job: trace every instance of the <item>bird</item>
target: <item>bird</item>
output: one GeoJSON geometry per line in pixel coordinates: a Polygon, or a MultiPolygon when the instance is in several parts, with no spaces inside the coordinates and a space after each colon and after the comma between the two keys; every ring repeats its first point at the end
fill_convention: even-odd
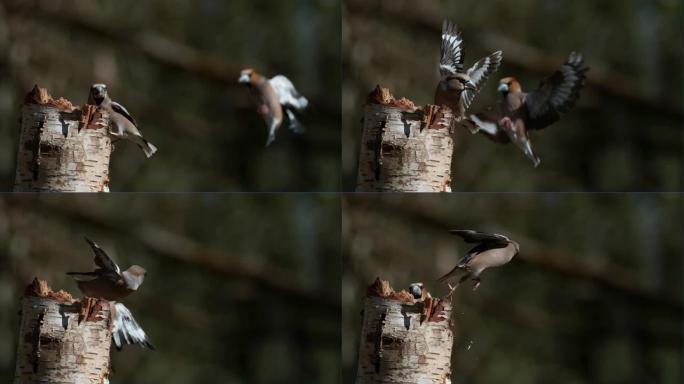
{"type": "Polygon", "coordinates": [[[408,292],[412,295],[414,299],[419,300],[422,298],[423,294],[423,283],[417,282],[418,283],[413,283],[409,285],[408,292]]]}
{"type": "Polygon", "coordinates": [[[93,241],[86,237],[85,240],[91,247],[95,255],[94,260],[97,267],[94,271],[88,272],[68,272],[66,274],[74,277],[80,290],[85,296],[112,301],[121,299],[128,296],[137,290],[143,282],[146,275],[146,270],[142,267],[137,265],[133,265],[126,270],[122,272],[119,266],[93,241]]]}
{"type": "Polygon", "coordinates": [[[530,93],[523,92],[520,83],[513,77],[505,77],[500,80],[498,90],[502,95],[497,109],[489,107],[485,111],[471,115],[462,123],[474,133],[482,133],[495,142],[503,144],[512,142],[522,150],[526,157],[532,161],[535,168],[539,166],[541,159],[533,153],[529,131],[540,130],[554,123],[560,119],[562,113],[568,112],[574,105],[579,97],[579,93],[584,84],[588,67],[584,66],[584,59],[581,53],[572,52],[558,70],[542,81],[537,89],[530,93]]]}
{"type": "Polygon", "coordinates": [[[467,243],[474,243],[478,245],[469,250],[466,254],[450,272],[438,279],[439,282],[446,282],[451,290],[447,297],[450,297],[454,291],[461,283],[470,278],[475,282],[473,288],[474,291],[480,286],[481,282],[480,276],[482,272],[488,268],[500,266],[504,265],[511,261],[513,257],[519,253],[519,244],[505,236],[500,234],[491,234],[474,230],[450,230],[449,232],[462,238],[467,243]],[[455,286],[451,286],[450,281],[459,278],[455,286]]]}
{"type": "Polygon", "coordinates": [[[476,95],[484,85],[488,77],[499,68],[503,57],[503,51],[497,51],[479,60],[464,73],[464,58],[463,39],[455,24],[444,19],[442,30],[439,70],[441,77],[434,94],[434,105],[450,107],[456,120],[459,121],[465,117],[465,113],[472,103],[476,95]]]}
{"type": "Polygon", "coordinates": [[[110,131],[110,135],[115,139],[124,139],[132,142],[138,145],[143,151],[148,159],[157,152],[157,148],[143,137],[134,118],[130,114],[122,105],[112,100],[108,94],[106,84],[92,84],[90,91],[88,104],[95,105],[104,109],[109,114],[110,118],[111,124],[114,129],[110,131]]]}
{"type": "Polygon", "coordinates": [[[124,344],[138,345],[144,348],[148,348],[152,350],[156,350],[155,346],[154,346],[145,332],[133,317],[131,311],[121,303],[116,302],[113,307],[110,307],[112,312],[111,317],[113,319],[112,324],[112,338],[118,351],[120,351],[124,344]]]}
{"type": "Polygon", "coordinates": [[[145,269],[137,265],[133,265],[121,273],[120,267],[93,241],[85,237],[86,242],[90,245],[95,255],[94,261],[98,268],[91,272],[67,272],[67,275],[74,276],[81,292],[87,297],[106,300],[110,302],[110,321],[113,340],[118,351],[125,344],[134,344],[154,350],[155,348],[142,328],[133,317],[129,309],[124,304],[114,301],[124,298],[137,290],[143,282],[146,273],[145,269]]]}
{"type": "Polygon", "coordinates": [[[294,133],[301,134],[304,132],[304,128],[295,116],[294,111],[301,112],[307,108],[308,104],[308,100],[298,92],[290,80],[286,77],[282,75],[277,75],[270,79],[268,79],[253,69],[248,68],[241,71],[238,82],[246,86],[257,105],[257,112],[261,114],[267,126],[268,132],[268,136],[265,147],[268,147],[275,139],[276,132],[280,127],[283,121],[283,109],[287,115],[289,122],[289,127],[294,133]]]}

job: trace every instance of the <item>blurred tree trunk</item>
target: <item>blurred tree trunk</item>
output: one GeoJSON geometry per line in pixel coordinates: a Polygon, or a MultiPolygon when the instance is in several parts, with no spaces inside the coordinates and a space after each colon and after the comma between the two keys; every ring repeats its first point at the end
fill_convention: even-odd
{"type": "Polygon", "coordinates": [[[422,300],[416,300],[406,291],[394,292],[387,282],[378,280],[369,289],[364,303],[363,318],[356,379],[356,384],[385,383],[436,383],[443,384],[450,383],[451,372],[450,367],[453,338],[451,327],[452,308],[449,302],[424,296],[422,300]]]}
{"type": "Polygon", "coordinates": [[[450,110],[430,105],[422,109],[416,108],[412,101],[405,99],[395,100],[387,89],[378,86],[368,97],[364,112],[363,126],[357,180],[357,191],[451,192],[451,165],[453,150],[452,124],[453,116],[450,110]]]}
{"type": "Polygon", "coordinates": [[[14,383],[94,383],[101,384],[107,382],[109,374],[109,362],[111,339],[109,305],[107,301],[88,298],[83,301],[74,301],[69,294],[63,291],[52,292],[45,282],[36,279],[26,289],[22,302],[22,315],[16,361],[16,366],[14,383]]]}
{"type": "Polygon", "coordinates": [[[53,100],[46,90],[37,86],[27,95],[22,108],[21,126],[14,191],[92,192],[108,192],[109,174],[109,164],[112,147],[108,126],[109,122],[107,114],[87,104],[84,110],[77,109],[66,99],[53,100]]]}

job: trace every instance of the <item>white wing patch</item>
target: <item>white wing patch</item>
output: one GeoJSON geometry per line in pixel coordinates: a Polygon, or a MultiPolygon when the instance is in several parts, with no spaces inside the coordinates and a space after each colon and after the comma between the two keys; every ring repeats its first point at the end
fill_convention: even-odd
{"type": "Polygon", "coordinates": [[[281,104],[285,107],[290,107],[300,112],[308,106],[308,101],[305,97],[301,96],[289,79],[282,75],[278,75],[269,80],[277,95],[281,104]]]}
{"type": "MultiPolygon", "coordinates": [[[[497,125],[497,124],[490,122],[484,121],[480,119],[475,115],[470,115],[470,120],[475,123],[478,129],[483,131],[493,136],[497,135],[497,133],[499,129],[497,125]]],[[[477,131],[476,131],[472,133],[477,133],[477,131]]]]}
{"type": "Polygon", "coordinates": [[[136,344],[142,347],[153,349],[155,348],[150,342],[145,332],[133,317],[130,311],[122,303],[115,303],[114,310],[114,321],[112,327],[112,334],[115,345],[120,350],[124,344],[136,344]]]}
{"type": "Polygon", "coordinates": [[[470,78],[471,82],[475,85],[475,90],[465,89],[461,96],[465,109],[469,108],[476,95],[484,85],[489,76],[499,68],[502,60],[502,51],[497,51],[477,61],[472,67],[467,70],[467,74],[470,78]]]}
{"type": "Polygon", "coordinates": [[[442,29],[440,59],[440,74],[443,76],[451,75],[462,71],[463,61],[463,40],[460,33],[457,29],[456,25],[446,20],[445,19],[442,29]]]}

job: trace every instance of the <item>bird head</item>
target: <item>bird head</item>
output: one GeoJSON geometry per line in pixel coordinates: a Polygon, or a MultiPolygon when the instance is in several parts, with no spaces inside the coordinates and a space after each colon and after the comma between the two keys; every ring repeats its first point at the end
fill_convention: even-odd
{"type": "Polygon", "coordinates": [[[107,88],[105,84],[92,84],[90,91],[89,103],[99,106],[104,100],[107,96],[107,88]]]}
{"type": "Polygon", "coordinates": [[[515,78],[511,77],[507,77],[500,80],[499,84],[498,91],[504,94],[508,94],[510,92],[521,92],[521,87],[519,83],[515,78]]]}
{"type": "Polygon", "coordinates": [[[419,283],[413,283],[409,285],[409,293],[417,300],[421,299],[423,294],[423,283],[417,282],[419,283]]]}
{"type": "Polygon", "coordinates": [[[249,85],[250,84],[254,84],[260,75],[254,70],[250,68],[249,68],[242,70],[239,78],[238,81],[241,84],[249,85]]]}
{"type": "Polygon", "coordinates": [[[138,288],[143,282],[146,275],[146,270],[142,267],[137,265],[133,265],[121,274],[124,279],[128,288],[133,290],[137,290],[138,288]]]}

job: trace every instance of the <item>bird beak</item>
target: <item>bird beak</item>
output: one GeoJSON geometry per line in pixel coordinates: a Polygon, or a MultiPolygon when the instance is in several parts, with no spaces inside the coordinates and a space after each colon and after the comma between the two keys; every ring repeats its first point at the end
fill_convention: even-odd
{"type": "Polygon", "coordinates": [[[239,83],[242,84],[247,84],[250,82],[250,78],[249,75],[245,74],[241,74],[241,75],[238,80],[239,83]]]}
{"type": "Polygon", "coordinates": [[[501,83],[498,88],[498,91],[501,92],[507,92],[509,91],[509,87],[508,84],[504,83],[501,83]]]}

